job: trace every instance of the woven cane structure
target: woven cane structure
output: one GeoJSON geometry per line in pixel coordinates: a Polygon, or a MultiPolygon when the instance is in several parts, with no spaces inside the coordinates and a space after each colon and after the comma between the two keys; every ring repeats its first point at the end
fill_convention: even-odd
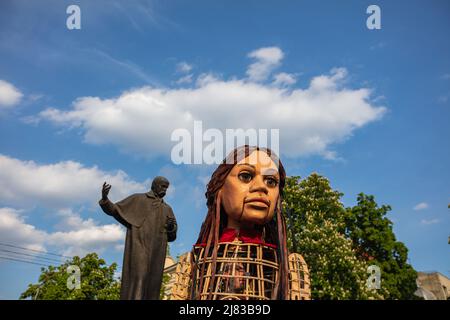
{"type": "MultiPolygon", "coordinates": [[[[271,247],[263,247],[258,244],[250,244],[222,243],[223,249],[219,258],[222,263],[216,266],[219,270],[216,283],[217,291],[213,298],[225,300],[251,300],[255,299],[266,300],[271,296],[273,286],[278,270],[270,256],[276,259],[276,253],[271,247]],[[228,251],[228,256],[223,254],[228,251]],[[219,271],[222,265],[222,272],[219,271]],[[247,252],[246,256],[243,251],[247,252]]],[[[303,257],[297,253],[290,253],[289,258],[289,300],[311,300],[310,281],[308,267],[303,257]]],[[[169,300],[185,300],[190,299],[190,294],[192,290],[190,278],[191,274],[191,252],[180,255],[174,275],[174,280],[170,290],[169,300]]],[[[207,299],[208,293],[206,283],[200,296],[198,290],[201,267],[196,274],[196,299],[207,299]]],[[[204,252],[204,247],[197,246],[194,250],[203,258],[204,252]]],[[[211,278],[211,268],[206,268],[206,278],[211,278]]],[[[207,263],[211,266],[211,258],[207,258],[207,263]]],[[[204,259],[200,257],[199,262],[203,263],[204,259]]]]}
{"type": "Polygon", "coordinates": [[[190,291],[190,284],[191,266],[190,261],[191,257],[191,253],[187,253],[180,256],[173,276],[174,280],[167,300],[184,300],[188,299],[190,291]]]}
{"type": "Polygon", "coordinates": [[[300,254],[296,253],[291,253],[288,260],[289,270],[289,296],[290,300],[311,300],[310,285],[310,281],[308,268],[306,263],[304,259],[300,254]]]}
{"type": "Polygon", "coordinates": [[[196,272],[193,298],[203,300],[207,299],[218,300],[266,300],[273,299],[275,286],[278,280],[278,274],[279,266],[277,254],[275,249],[269,246],[258,244],[235,242],[219,243],[218,252],[216,262],[216,267],[214,283],[211,283],[212,273],[212,259],[211,255],[205,255],[205,247],[197,245],[194,249],[198,267],[196,272]],[[204,274],[200,274],[203,264],[206,264],[204,270],[204,274]]]}

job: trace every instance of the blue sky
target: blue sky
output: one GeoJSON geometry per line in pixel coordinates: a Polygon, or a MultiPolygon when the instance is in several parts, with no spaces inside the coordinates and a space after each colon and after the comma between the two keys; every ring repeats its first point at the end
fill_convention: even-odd
{"type": "MultiPolygon", "coordinates": [[[[448,37],[450,5],[447,1],[194,1],[1,1],[0,10],[0,242],[66,255],[98,251],[109,263],[122,261],[123,229],[97,207],[102,181],[112,183],[111,200],[118,201],[130,193],[146,191],[154,175],[165,175],[172,183],[167,199],[173,208],[179,223],[179,237],[171,246],[172,256],[188,251],[196,238],[205,214],[204,186],[215,165],[175,165],[171,157],[171,132],[179,127],[192,130],[193,120],[202,121],[205,128],[279,129],[281,158],[289,175],[307,176],[315,171],[329,178],[333,187],[344,193],[343,201],[346,206],[355,205],[358,192],[374,195],[378,204],[391,204],[395,235],[409,248],[410,263],[419,271],[438,271],[450,277],[449,233],[450,173],[448,140],[450,136],[450,42],[448,37]],[[375,3],[381,8],[381,30],[370,30],[366,27],[367,7],[375,3]],[[81,10],[81,30],[68,30],[66,7],[77,4],[81,10]]],[[[0,299],[16,299],[29,283],[37,281],[40,266],[3,260],[0,264],[0,299]]]]}

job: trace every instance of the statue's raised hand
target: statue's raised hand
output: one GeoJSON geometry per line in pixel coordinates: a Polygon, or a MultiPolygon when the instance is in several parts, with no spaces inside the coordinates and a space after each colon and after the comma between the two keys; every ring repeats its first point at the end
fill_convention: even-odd
{"type": "Polygon", "coordinates": [[[102,188],[102,198],[103,200],[107,200],[108,199],[108,195],[111,188],[111,185],[107,184],[105,181],[102,188]]]}

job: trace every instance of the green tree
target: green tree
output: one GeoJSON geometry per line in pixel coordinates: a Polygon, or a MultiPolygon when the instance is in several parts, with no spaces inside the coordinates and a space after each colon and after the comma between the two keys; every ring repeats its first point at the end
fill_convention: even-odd
{"type": "MultiPolygon", "coordinates": [[[[160,290],[160,300],[163,300],[168,297],[166,297],[166,293],[165,293],[167,285],[168,285],[171,278],[169,274],[165,272],[163,274],[162,282],[160,290]]],[[[170,248],[169,244],[167,244],[166,253],[166,257],[170,256],[170,248]]]]}
{"type": "Polygon", "coordinates": [[[367,271],[368,264],[358,257],[353,247],[351,240],[346,238],[343,232],[345,228],[344,220],[345,209],[340,200],[342,194],[332,189],[327,179],[315,173],[303,180],[298,177],[289,177],[286,182],[283,206],[287,212],[288,244],[290,251],[302,254],[307,262],[310,272],[312,299],[380,299],[383,297],[375,290],[369,290],[366,284],[369,275],[367,271]]]}
{"type": "Polygon", "coordinates": [[[165,291],[169,282],[171,278],[169,274],[165,273],[163,273],[162,283],[160,291],[160,300],[162,300],[167,299],[167,295],[166,295],[165,291]]]}
{"type": "Polygon", "coordinates": [[[82,258],[76,256],[57,267],[53,266],[41,269],[41,273],[37,284],[30,284],[25,292],[21,294],[20,299],[25,299],[29,298],[37,300],[118,300],[120,296],[120,282],[113,277],[117,267],[116,263],[107,266],[104,260],[99,258],[96,253],[91,253],[82,258]],[[80,269],[80,289],[69,289],[68,284],[68,279],[72,274],[68,273],[68,266],[78,266],[80,269]]]}
{"type": "Polygon", "coordinates": [[[378,206],[373,196],[360,193],[357,198],[357,205],[353,207],[347,208],[345,216],[345,234],[353,241],[353,248],[357,251],[359,256],[367,261],[380,267],[381,271],[381,291],[384,297],[388,299],[416,299],[414,293],[417,289],[416,281],[417,277],[417,273],[407,261],[407,255],[408,251],[405,245],[401,242],[397,241],[393,229],[392,221],[386,217],[387,213],[391,210],[391,207],[386,205],[378,206]]]}

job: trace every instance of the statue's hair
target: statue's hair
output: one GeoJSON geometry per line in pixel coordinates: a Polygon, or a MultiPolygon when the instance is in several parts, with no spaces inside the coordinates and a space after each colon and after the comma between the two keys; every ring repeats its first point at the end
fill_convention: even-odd
{"type": "MultiPolygon", "coordinates": [[[[212,271],[209,292],[212,293],[212,286],[214,282],[218,247],[218,243],[220,235],[227,224],[227,216],[222,208],[220,197],[220,192],[228,175],[232,169],[238,162],[252,154],[255,151],[262,151],[266,153],[278,167],[279,177],[279,196],[277,204],[275,208],[276,213],[273,219],[262,226],[263,240],[268,243],[272,243],[277,245],[278,255],[280,261],[279,276],[280,281],[276,284],[273,299],[286,299],[288,294],[288,257],[286,239],[286,226],[281,206],[286,174],[283,166],[277,155],[269,149],[254,146],[244,145],[233,150],[214,171],[207,186],[206,196],[208,212],[202,226],[197,240],[197,244],[206,244],[205,255],[209,254],[211,246],[213,247],[212,256],[212,271]]],[[[195,276],[197,271],[197,266],[192,260],[192,287],[191,298],[194,299],[195,276]]],[[[199,289],[203,287],[203,277],[200,277],[199,289]]],[[[200,274],[204,274],[205,262],[202,266],[200,274]]]]}
{"type": "Polygon", "coordinates": [[[160,184],[160,183],[164,183],[169,184],[169,183],[168,179],[162,176],[157,176],[153,179],[151,187],[151,190],[155,190],[156,186],[160,184]]]}

